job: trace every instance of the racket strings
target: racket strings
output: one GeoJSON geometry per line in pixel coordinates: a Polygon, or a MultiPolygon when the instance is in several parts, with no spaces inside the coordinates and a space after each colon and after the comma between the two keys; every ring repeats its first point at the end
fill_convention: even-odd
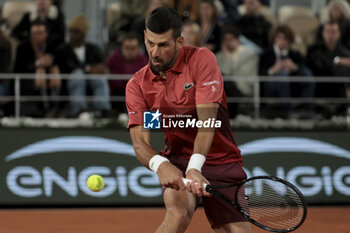
{"type": "Polygon", "coordinates": [[[240,206],[249,217],[259,223],[267,227],[274,229],[289,229],[298,226],[303,219],[304,215],[304,209],[303,202],[296,191],[285,184],[279,181],[264,179],[258,179],[256,180],[252,180],[241,186],[238,191],[238,199],[237,201],[240,206]]]}

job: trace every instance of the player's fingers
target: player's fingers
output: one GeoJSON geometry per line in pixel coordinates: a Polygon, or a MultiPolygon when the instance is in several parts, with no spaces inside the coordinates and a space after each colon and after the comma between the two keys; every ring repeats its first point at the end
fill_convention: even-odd
{"type": "Polygon", "coordinates": [[[199,197],[203,196],[202,195],[202,192],[200,186],[201,188],[202,183],[201,185],[201,182],[191,182],[191,192],[199,197]]]}
{"type": "Polygon", "coordinates": [[[169,186],[168,187],[172,189],[179,190],[179,186],[175,184],[169,184],[169,186]]]}
{"type": "Polygon", "coordinates": [[[192,192],[191,189],[191,182],[188,182],[186,186],[186,188],[188,192],[192,192]]]}
{"type": "Polygon", "coordinates": [[[203,187],[202,182],[198,182],[195,184],[196,190],[196,194],[199,198],[200,197],[203,195],[203,187]]]}
{"type": "Polygon", "coordinates": [[[185,185],[182,180],[182,177],[177,183],[178,186],[181,191],[187,190],[186,189],[187,187],[185,185]]]}
{"type": "Polygon", "coordinates": [[[196,195],[197,194],[196,187],[196,183],[194,182],[189,182],[190,184],[190,192],[196,195]]]}

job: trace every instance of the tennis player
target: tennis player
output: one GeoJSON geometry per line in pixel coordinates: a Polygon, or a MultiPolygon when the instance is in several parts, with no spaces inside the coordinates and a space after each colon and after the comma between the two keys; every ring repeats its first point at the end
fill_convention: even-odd
{"type": "MultiPolygon", "coordinates": [[[[129,120],[128,127],[138,160],[145,166],[156,172],[161,184],[164,188],[164,201],[166,208],[166,214],[163,222],[156,232],[185,232],[190,222],[198,203],[198,198],[203,197],[203,204],[207,218],[215,232],[224,232],[247,233],[251,232],[251,226],[236,209],[219,198],[209,195],[202,187],[203,183],[215,185],[226,184],[246,179],[246,175],[242,168],[242,158],[239,150],[236,145],[230,126],[222,77],[214,54],[205,48],[190,47],[182,46],[183,42],[181,35],[181,19],[176,11],[165,7],[161,7],[152,11],[146,20],[146,28],[144,33],[146,48],[150,59],[149,64],[136,73],[128,83],[126,91],[126,102],[128,110],[129,120]],[[164,129],[166,146],[164,150],[159,153],[152,147],[150,140],[150,131],[143,127],[143,114],[149,111],[155,111],[153,120],[167,112],[176,113],[175,116],[195,112],[196,120],[214,122],[205,127],[198,124],[196,128],[181,129],[177,127],[170,129],[164,129]],[[182,180],[183,177],[194,180],[185,186],[182,180]]],[[[234,195],[234,190],[226,190],[228,197],[234,195]]]]}

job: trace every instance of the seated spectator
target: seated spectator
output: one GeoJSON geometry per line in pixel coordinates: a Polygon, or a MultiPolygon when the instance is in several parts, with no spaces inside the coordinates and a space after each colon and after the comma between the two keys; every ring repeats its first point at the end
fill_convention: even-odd
{"type": "MultiPolygon", "coordinates": [[[[106,64],[109,70],[113,74],[133,74],[146,65],[148,61],[148,58],[145,54],[141,52],[140,42],[136,34],[128,33],[130,34],[126,34],[122,42],[120,49],[115,50],[114,53],[109,56],[106,61],[106,64]]],[[[110,91],[111,95],[125,96],[125,91],[128,80],[110,80],[109,83],[110,91]]],[[[119,112],[126,112],[125,103],[123,102],[121,103],[119,102],[115,104],[112,104],[113,108],[119,112]]]]}
{"type": "Polygon", "coordinates": [[[111,109],[108,84],[107,80],[103,77],[97,76],[92,79],[86,79],[84,74],[97,74],[102,75],[106,73],[106,69],[100,49],[95,45],[86,41],[86,37],[89,29],[88,20],[82,15],[78,15],[72,19],[68,26],[69,30],[69,42],[64,44],[58,49],[57,58],[62,73],[71,74],[67,82],[67,87],[70,98],[70,112],[69,117],[76,118],[82,113],[88,111],[88,107],[86,100],[87,87],[91,89],[94,97],[92,109],[95,117],[104,117],[111,109]]]}
{"type": "MultiPolygon", "coordinates": [[[[22,43],[17,49],[14,71],[16,73],[24,73],[35,74],[35,79],[27,79],[21,80],[21,95],[40,95],[43,99],[43,101],[39,103],[39,108],[43,111],[38,115],[34,113],[35,116],[43,116],[44,113],[47,114],[50,107],[46,97],[48,93],[53,96],[57,96],[60,94],[61,82],[58,65],[54,59],[56,54],[55,47],[47,41],[48,33],[45,23],[39,20],[33,22],[30,31],[30,40],[22,43]],[[46,73],[52,74],[50,78],[46,80],[46,73]]],[[[58,102],[54,101],[51,106],[52,111],[58,111],[58,102]]]]}
{"type": "MultiPolygon", "coordinates": [[[[312,46],[308,49],[307,60],[307,64],[313,72],[315,76],[324,76],[328,77],[337,76],[349,76],[349,68],[339,62],[339,57],[350,57],[350,51],[343,46],[341,42],[341,32],[338,23],[330,21],[332,22],[325,23],[322,31],[323,39],[321,43],[318,43],[312,46]]],[[[321,97],[346,98],[346,83],[317,83],[316,88],[316,96],[321,97]]],[[[330,114],[345,114],[345,105],[338,105],[334,111],[330,114]]]]}
{"type": "MultiPolygon", "coordinates": [[[[231,28],[226,28],[223,32],[221,50],[216,54],[217,58],[218,64],[223,75],[243,77],[244,76],[248,76],[252,77],[257,75],[258,69],[258,55],[250,48],[246,46],[240,44],[240,33],[238,29],[234,27],[229,27],[231,28]]],[[[253,96],[254,92],[254,82],[242,80],[242,81],[235,82],[232,80],[228,80],[230,81],[225,81],[225,90],[228,97],[242,97],[253,96]]],[[[252,106],[248,104],[244,103],[245,104],[229,103],[228,106],[230,117],[233,118],[238,112],[238,106],[242,106],[239,113],[248,114],[252,114],[252,106]]]]}
{"type": "Polygon", "coordinates": [[[52,0],[35,0],[36,7],[31,11],[23,15],[23,16],[19,23],[15,27],[12,32],[11,36],[17,38],[20,42],[24,42],[24,41],[29,39],[29,33],[31,24],[36,20],[40,20],[45,22],[48,32],[48,41],[52,46],[57,46],[64,42],[65,36],[65,22],[63,14],[59,12],[56,6],[52,5],[52,0]]]}
{"type": "Polygon", "coordinates": [[[258,46],[263,49],[269,46],[268,35],[271,28],[271,24],[260,14],[259,15],[261,4],[259,0],[245,0],[244,3],[246,14],[244,15],[238,20],[237,25],[243,35],[258,46]]]}
{"type": "MultiPolygon", "coordinates": [[[[9,40],[7,37],[6,33],[7,27],[5,21],[0,19],[0,73],[9,73],[10,71],[11,55],[11,45],[9,40]]],[[[10,95],[10,87],[9,80],[6,80],[0,79],[0,97],[2,96],[6,96],[10,95]]]]}
{"type": "MultiPolygon", "coordinates": [[[[265,50],[261,56],[259,67],[259,74],[265,76],[279,76],[277,77],[286,76],[303,76],[311,78],[312,77],[312,73],[305,63],[304,59],[300,53],[292,49],[291,46],[294,41],[294,34],[290,27],[283,25],[276,28],[272,33],[271,39],[274,45],[265,50]]],[[[289,82],[267,82],[263,84],[263,97],[283,97],[288,98],[292,97],[292,84],[289,82]]],[[[301,97],[310,98],[314,98],[314,84],[310,82],[297,83],[297,84],[301,97]]],[[[285,103],[285,111],[281,112],[287,116],[292,113],[292,105],[289,103],[285,103]]],[[[307,104],[304,109],[311,118],[313,104],[307,104]]]]}
{"type": "MultiPolygon", "coordinates": [[[[11,60],[12,55],[11,52],[11,45],[6,33],[7,29],[6,23],[4,20],[0,19],[0,74],[3,73],[8,73],[10,72],[11,60]]],[[[10,80],[2,79],[0,79],[0,117],[4,116],[9,114],[10,106],[7,101],[5,102],[1,101],[1,97],[3,97],[11,95],[10,80]]]]}
{"type": "Polygon", "coordinates": [[[186,46],[190,46],[201,47],[202,45],[201,30],[200,26],[196,23],[192,21],[188,21],[182,25],[182,37],[184,38],[184,42],[183,45],[186,46]]]}
{"type": "MultiPolygon", "coordinates": [[[[216,54],[217,58],[218,64],[223,75],[238,76],[248,76],[255,77],[258,73],[258,56],[253,50],[246,46],[240,44],[240,31],[235,27],[225,29],[223,33],[222,40],[221,50],[216,54]]],[[[247,82],[243,81],[237,83],[238,88],[243,96],[253,96],[254,82],[247,82]]]]}
{"type": "Polygon", "coordinates": [[[221,29],[218,23],[218,19],[216,7],[213,0],[202,0],[200,1],[199,10],[199,23],[201,27],[202,44],[213,52],[215,53],[220,50],[221,38],[221,29]]]}
{"type": "MultiPolygon", "coordinates": [[[[341,34],[341,41],[344,46],[348,49],[350,50],[350,5],[347,1],[343,0],[334,0],[329,3],[327,8],[329,16],[328,15],[329,20],[327,21],[332,21],[337,22],[340,28],[341,34]]],[[[319,30],[318,28],[317,39],[322,42],[323,36],[323,29],[324,25],[320,25],[319,30]]]]}

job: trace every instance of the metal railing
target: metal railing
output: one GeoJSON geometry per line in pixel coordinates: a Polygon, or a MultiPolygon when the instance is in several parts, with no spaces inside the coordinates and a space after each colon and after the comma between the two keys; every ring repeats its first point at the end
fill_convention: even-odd
{"type": "MultiPolygon", "coordinates": [[[[250,77],[246,76],[242,77],[224,76],[224,81],[241,82],[248,82],[253,83],[253,96],[249,97],[227,97],[227,103],[249,103],[253,104],[254,110],[254,118],[260,118],[260,107],[261,103],[288,103],[297,104],[304,103],[325,104],[329,103],[336,104],[343,104],[350,103],[349,98],[312,98],[292,97],[288,98],[272,97],[261,97],[260,92],[262,82],[279,82],[302,83],[339,83],[350,84],[350,77],[314,77],[310,78],[300,77],[272,77],[262,76],[250,77]]],[[[15,101],[15,117],[19,118],[21,114],[21,108],[20,103],[25,102],[29,102],[42,101],[42,96],[21,96],[21,86],[20,84],[21,80],[35,79],[35,74],[15,74],[12,73],[8,74],[0,74],[0,80],[14,80],[13,90],[14,96],[4,96],[0,97],[0,101],[15,101]]],[[[60,74],[61,79],[95,79],[118,80],[129,80],[133,75],[95,75],[74,76],[66,74],[60,74]]],[[[75,97],[69,96],[53,96],[55,97],[46,96],[48,101],[68,101],[80,98],[79,96],[75,97]]],[[[109,96],[110,101],[122,102],[125,101],[125,96],[109,96]]],[[[57,78],[57,75],[46,75],[38,78],[44,78],[48,79],[53,78],[57,78]]],[[[89,96],[85,96],[86,101],[96,100],[96,97],[89,96]]],[[[101,96],[97,100],[106,100],[106,98],[101,96]]]]}

